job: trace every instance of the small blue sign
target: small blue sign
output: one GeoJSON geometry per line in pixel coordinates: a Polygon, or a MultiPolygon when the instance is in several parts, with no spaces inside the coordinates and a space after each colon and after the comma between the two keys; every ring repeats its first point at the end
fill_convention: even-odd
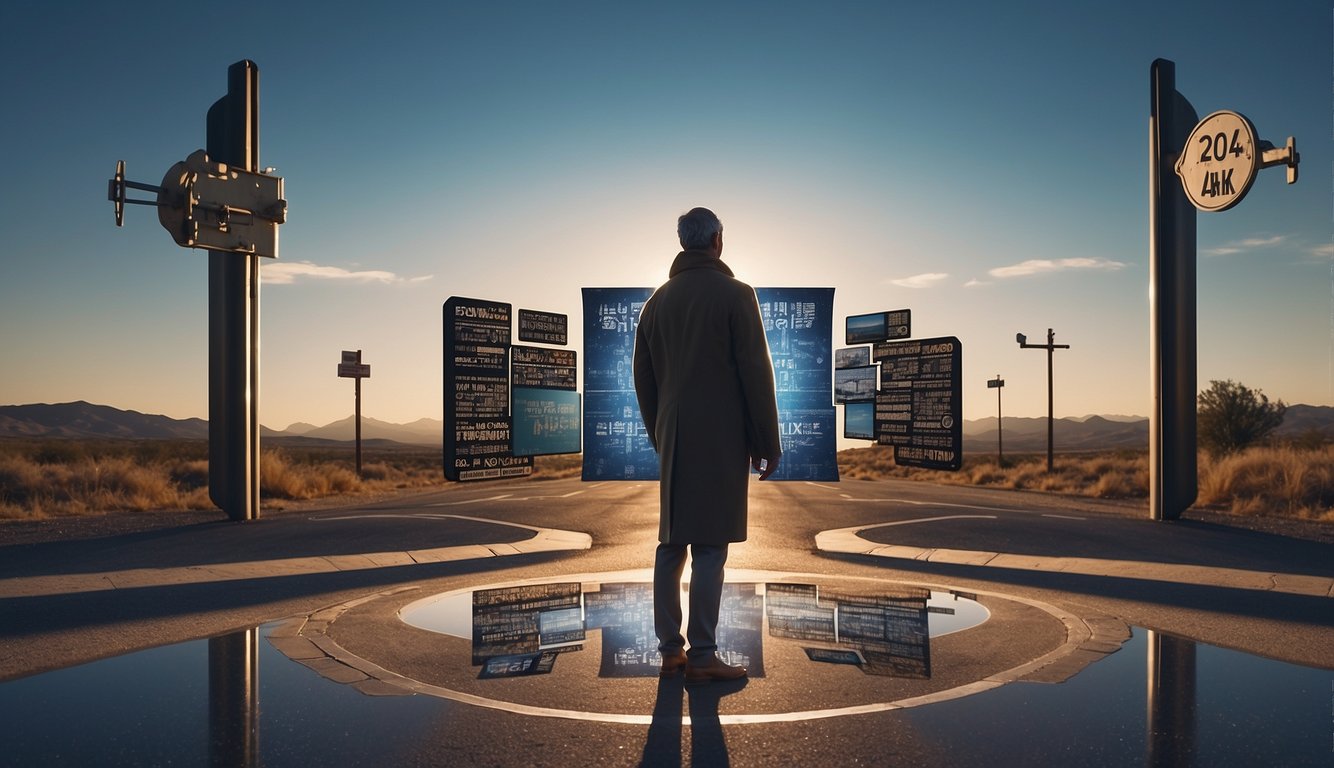
{"type": "Polygon", "coordinates": [[[513,456],[532,456],[576,453],[580,452],[580,394],[574,391],[523,387],[515,387],[512,392],[512,430],[513,456]]]}

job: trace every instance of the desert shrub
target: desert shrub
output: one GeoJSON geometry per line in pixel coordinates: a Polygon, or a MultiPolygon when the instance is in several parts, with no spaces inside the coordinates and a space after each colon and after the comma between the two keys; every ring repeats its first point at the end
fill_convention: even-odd
{"type": "Polygon", "coordinates": [[[1197,425],[1199,444],[1211,453],[1225,455],[1237,452],[1264,439],[1282,424],[1287,405],[1280,400],[1272,404],[1259,389],[1253,390],[1237,382],[1215,380],[1210,382],[1210,387],[1198,395],[1197,425]]]}
{"type": "Polygon", "coordinates": [[[88,444],[79,441],[59,440],[48,440],[37,445],[31,454],[31,458],[35,463],[43,465],[54,465],[71,464],[89,458],[91,452],[88,444]]]}
{"type": "Polygon", "coordinates": [[[382,481],[394,478],[398,473],[387,464],[382,462],[375,463],[363,463],[361,476],[363,480],[372,481],[382,481]]]}
{"type": "Polygon", "coordinates": [[[0,457],[0,503],[21,504],[32,496],[33,492],[41,488],[43,473],[41,467],[30,460],[20,456],[6,455],[0,457]]]}
{"type": "Polygon", "coordinates": [[[185,490],[190,490],[202,488],[206,490],[209,482],[209,463],[207,459],[201,460],[188,460],[176,461],[170,465],[169,474],[173,482],[185,490]]]}

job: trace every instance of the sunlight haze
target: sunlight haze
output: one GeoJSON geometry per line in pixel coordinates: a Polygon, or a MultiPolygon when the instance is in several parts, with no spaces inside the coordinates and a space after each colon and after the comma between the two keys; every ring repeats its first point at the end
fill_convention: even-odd
{"type": "Polygon", "coordinates": [[[1327,3],[1051,3],[616,3],[287,3],[219,10],[193,4],[9,3],[0,14],[10,141],[0,219],[5,251],[0,288],[0,404],[86,401],[180,418],[207,417],[207,252],[176,247],[149,207],[130,206],[119,230],[105,189],[119,159],[130,179],[156,185],[169,166],[205,144],[205,112],[226,90],[226,67],[248,57],[260,68],[260,161],[285,179],[288,210],[279,259],[262,264],[261,419],[268,427],[329,423],[353,412],[353,383],[334,374],[341,350],[361,349],[373,375],[363,383],[362,414],[389,422],[442,417],[441,304],[454,295],[569,315],[570,343],[583,361],[581,287],[658,286],[677,251],[675,217],[697,204],[714,209],[725,224],[725,262],[754,287],[834,287],[835,349],[847,315],[911,308],[914,338],[957,335],[964,345],[964,418],[995,416],[996,400],[985,381],[1003,376],[1005,416],[1046,415],[1046,355],[1017,347],[1015,332],[1072,346],[1055,354],[1056,416],[1149,415],[1147,158],[1150,63],[1159,56],[1176,62],[1177,86],[1202,116],[1224,108],[1241,112],[1276,146],[1296,136],[1302,178],[1289,187],[1281,168],[1261,170],[1247,198],[1230,212],[1198,214],[1199,384],[1231,378],[1287,402],[1334,406],[1334,243],[1331,239],[1331,73],[1334,18],[1327,3]]]}

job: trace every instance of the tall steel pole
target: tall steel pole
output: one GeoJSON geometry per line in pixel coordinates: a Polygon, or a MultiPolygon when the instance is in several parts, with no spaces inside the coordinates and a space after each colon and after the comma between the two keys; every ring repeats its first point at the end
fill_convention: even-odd
{"type": "MultiPolygon", "coordinates": [[[[209,251],[209,372],[210,498],[235,521],[259,519],[259,381],[260,275],[259,254],[209,251]]],[[[228,67],[228,93],[208,109],[206,151],[211,159],[251,172],[259,172],[258,103],[258,67],[246,59],[228,67]]]]}
{"type": "MultiPolygon", "coordinates": [[[[355,455],[356,473],[359,479],[362,475],[362,448],[361,425],[361,376],[356,376],[355,381],[355,455]]],[[[360,364],[362,352],[359,348],[357,351],[357,363],[360,364]]]]}
{"type": "Polygon", "coordinates": [[[1151,64],[1151,106],[1149,140],[1150,307],[1150,338],[1152,401],[1150,416],[1150,518],[1157,520],[1176,520],[1195,501],[1198,491],[1196,399],[1197,390],[1196,243],[1196,210],[1187,198],[1173,169],[1198,118],[1191,103],[1175,89],[1175,68],[1172,62],[1158,58],[1151,64]]]}
{"type": "Polygon", "coordinates": [[[1054,336],[1053,329],[1048,329],[1046,349],[1048,353],[1047,377],[1048,381],[1048,406],[1047,429],[1047,471],[1051,474],[1054,470],[1054,380],[1053,368],[1054,348],[1054,336]]]}

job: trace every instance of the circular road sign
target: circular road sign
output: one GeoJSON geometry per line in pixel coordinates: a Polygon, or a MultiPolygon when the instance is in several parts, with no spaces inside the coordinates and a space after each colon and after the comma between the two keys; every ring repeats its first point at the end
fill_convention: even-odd
{"type": "Polygon", "coordinates": [[[1254,127],[1246,117],[1233,111],[1225,110],[1212,113],[1199,122],[1188,138],[1175,167],[1187,198],[1199,209],[1205,211],[1224,211],[1238,204],[1251,187],[1260,164],[1254,127]]]}

